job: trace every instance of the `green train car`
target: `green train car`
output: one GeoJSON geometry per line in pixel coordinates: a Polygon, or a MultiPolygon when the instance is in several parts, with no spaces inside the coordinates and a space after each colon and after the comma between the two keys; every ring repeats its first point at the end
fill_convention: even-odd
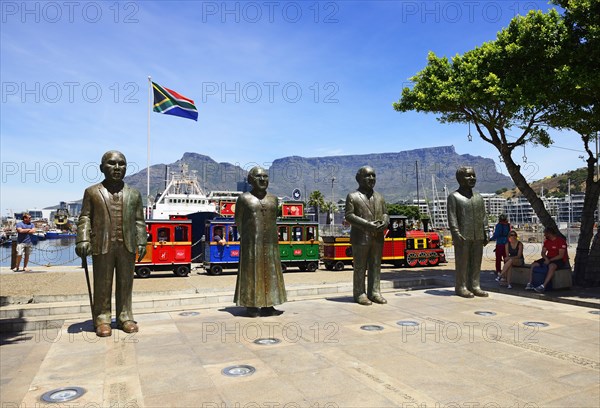
{"type": "Polygon", "coordinates": [[[278,219],[277,224],[280,254],[283,271],[292,267],[298,267],[300,271],[308,271],[313,272],[317,270],[319,265],[318,223],[316,222],[299,219],[278,219]]]}

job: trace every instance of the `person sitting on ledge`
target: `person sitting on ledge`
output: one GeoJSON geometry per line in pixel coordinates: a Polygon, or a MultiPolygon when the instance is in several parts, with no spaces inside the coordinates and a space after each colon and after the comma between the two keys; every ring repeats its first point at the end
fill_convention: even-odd
{"type": "Polygon", "coordinates": [[[505,246],[505,253],[507,254],[503,268],[500,275],[496,279],[501,285],[506,282],[507,289],[511,289],[511,279],[512,267],[522,266],[524,262],[523,251],[524,245],[518,238],[516,231],[512,230],[508,235],[508,241],[505,246]]]}
{"type": "Polygon", "coordinates": [[[567,245],[566,240],[560,236],[557,230],[553,227],[546,227],[544,230],[544,235],[545,239],[541,251],[542,258],[537,260],[531,265],[529,277],[529,281],[524,289],[529,290],[534,290],[539,293],[544,292],[547,285],[553,277],[556,270],[563,268],[567,265],[568,260],[567,245]],[[542,265],[548,265],[548,271],[543,283],[538,286],[534,287],[532,286],[533,269],[542,265]]]}

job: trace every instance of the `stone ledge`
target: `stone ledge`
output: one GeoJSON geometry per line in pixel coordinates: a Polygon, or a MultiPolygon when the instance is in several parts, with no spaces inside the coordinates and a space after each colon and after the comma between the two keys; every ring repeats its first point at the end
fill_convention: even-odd
{"type": "MultiPolygon", "coordinates": [[[[551,281],[553,289],[563,289],[572,287],[572,273],[571,268],[565,268],[556,270],[554,275],[551,281]]],[[[525,265],[518,267],[512,267],[511,280],[511,284],[517,284],[526,285],[529,281],[530,265],[525,265]]]]}

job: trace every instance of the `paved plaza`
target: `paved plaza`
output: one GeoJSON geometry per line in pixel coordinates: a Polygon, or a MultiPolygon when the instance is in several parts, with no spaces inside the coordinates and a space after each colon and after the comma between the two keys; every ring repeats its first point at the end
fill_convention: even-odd
{"type": "Polygon", "coordinates": [[[165,312],[137,315],[141,330],[132,336],[116,330],[110,338],[95,338],[90,321],[66,321],[62,327],[2,336],[2,407],[43,407],[40,397],[46,392],[61,387],[81,387],[87,391],[77,400],[48,406],[92,407],[420,407],[600,407],[600,317],[597,309],[496,293],[487,298],[465,299],[454,296],[452,287],[410,291],[386,290],[387,305],[359,306],[345,295],[289,302],[279,307],[286,312],[282,316],[252,319],[243,316],[243,309],[232,305],[177,312],[165,312]],[[256,371],[249,376],[229,377],[222,375],[223,369],[238,365],[252,366],[256,371]],[[262,338],[276,338],[280,343],[263,345],[253,342],[262,338]],[[525,322],[539,322],[537,326],[526,326],[525,322]],[[368,324],[372,330],[362,330],[368,324]]]}
{"type": "Polygon", "coordinates": [[[141,332],[129,336],[115,329],[111,338],[98,338],[92,331],[84,277],[80,267],[40,270],[24,274],[0,271],[1,311],[18,310],[25,321],[48,305],[69,310],[78,304],[82,312],[49,321],[37,329],[1,334],[0,407],[200,407],[213,408],[312,407],[316,408],[359,407],[451,408],[466,407],[567,407],[600,408],[600,297],[597,289],[552,291],[542,294],[499,288],[492,278],[493,257],[484,258],[482,286],[491,293],[489,298],[462,299],[453,294],[454,259],[449,251],[449,264],[434,268],[410,269],[384,268],[381,282],[388,305],[361,306],[351,301],[351,271],[286,272],[285,279],[290,301],[278,307],[285,312],[281,316],[252,319],[232,303],[235,271],[211,277],[198,270],[185,279],[166,275],[134,280],[134,310],[141,332]],[[65,387],[79,387],[86,392],[74,401],[49,404],[40,399],[46,392],[65,387]],[[222,374],[229,367],[237,367],[232,372],[251,375],[233,377],[222,374]],[[204,303],[185,305],[184,300],[204,303]]]}

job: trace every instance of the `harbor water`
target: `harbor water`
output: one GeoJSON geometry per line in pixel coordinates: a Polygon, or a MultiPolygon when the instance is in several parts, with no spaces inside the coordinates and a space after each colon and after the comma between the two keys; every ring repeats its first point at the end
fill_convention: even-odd
{"type": "MultiPolygon", "coordinates": [[[[28,268],[34,268],[37,266],[60,266],[64,265],[71,266],[76,266],[81,265],[81,259],[75,255],[75,237],[70,238],[40,240],[34,245],[30,256],[28,268]]],[[[5,267],[10,267],[11,263],[11,246],[0,246],[0,266],[5,267]]],[[[22,261],[20,267],[24,267],[22,261]]]]}

